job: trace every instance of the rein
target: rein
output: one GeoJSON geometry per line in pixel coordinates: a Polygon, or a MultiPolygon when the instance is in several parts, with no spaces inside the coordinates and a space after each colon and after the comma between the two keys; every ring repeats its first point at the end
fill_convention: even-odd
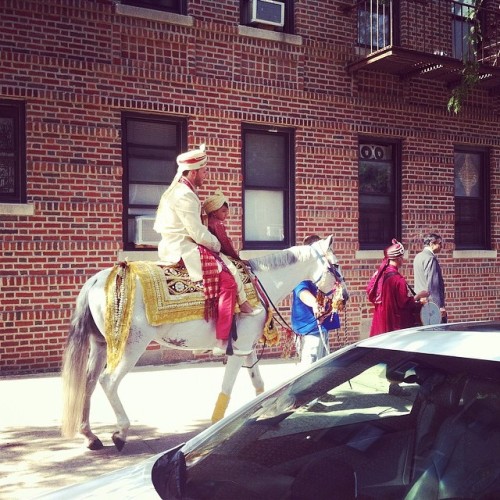
{"type": "Polygon", "coordinates": [[[280,326],[285,329],[293,332],[293,330],[286,320],[279,311],[269,296],[269,295],[256,275],[254,275],[254,284],[259,293],[263,298],[265,302],[267,302],[266,306],[271,305],[272,309],[277,315],[280,321],[277,321],[280,326]]]}
{"type": "MultiPolygon", "coordinates": [[[[264,303],[266,310],[271,306],[273,310],[279,317],[280,321],[277,321],[281,328],[285,329],[288,333],[293,331],[293,330],[280,313],[275,305],[270,298],[267,292],[258,278],[253,272],[251,278],[251,279],[256,289],[258,294],[262,299],[264,303]]],[[[261,351],[256,360],[253,364],[249,366],[243,365],[242,368],[252,369],[261,359],[263,355],[264,351],[266,347],[266,339],[264,342],[261,351]]],[[[274,321],[277,318],[273,318],[274,321]]]]}
{"type": "MultiPolygon", "coordinates": [[[[278,316],[282,322],[277,321],[280,326],[289,332],[293,332],[292,328],[288,324],[270,298],[269,295],[256,275],[252,271],[250,274],[250,278],[256,290],[258,295],[262,300],[264,306],[267,311],[270,305],[273,310],[278,316]]],[[[262,359],[263,354],[266,347],[266,339],[265,339],[262,346],[260,353],[257,357],[256,361],[250,366],[242,365],[242,368],[251,369],[262,359]]]]}

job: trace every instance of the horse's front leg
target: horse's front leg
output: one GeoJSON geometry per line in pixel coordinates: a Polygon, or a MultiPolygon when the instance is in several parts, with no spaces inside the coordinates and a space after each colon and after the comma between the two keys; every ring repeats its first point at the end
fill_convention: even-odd
{"type": "Polygon", "coordinates": [[[98,450],[104,448],[101,440],[92,432],[90,424],[90,412],[91,398],[104,367],[106,360],[106,344],[102,337],[98,338],[92,335],[90,338],[90,347],[89,358],[87,366],[87,375],[85,395],[85,399],[83,408],[82,419],[80,426],[80,432],[85,438],[87,448],[91,450],[98,450]]]}
{"type": "Polygon", "coordinates": [[[244,361],[244,357],[235,355],[230,355],[228,358],[224,374],[221,391],[218,397],[211,419],[212,423],[215,423],[223,418],[229,404],[231,394],[238,374],[244,361]]]}
{"type": "Polygon", "coordinates": [[[257,360],[257,354],[255,350],[245,358],[245,365],[248,369],[252,384],[254,386],[256,395],[257,396],[264,392],[264,383],[259,367],[257,360]]]}

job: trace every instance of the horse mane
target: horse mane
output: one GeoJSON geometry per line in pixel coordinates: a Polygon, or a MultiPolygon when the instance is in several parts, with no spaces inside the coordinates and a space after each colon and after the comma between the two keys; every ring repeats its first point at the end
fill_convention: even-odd
{"type": "MultiPolygon", "coordinates": [[[[257,271],[268,271],[268,270],[286,267],[296,263],[301,259],[302,254],[299,252],[294,252],[289,249],[285,250],[260,257],[249,259],[249,263],[252,270],[257,271]]],[[[296,251],[299,247],[294,247],[296,251]]]]}

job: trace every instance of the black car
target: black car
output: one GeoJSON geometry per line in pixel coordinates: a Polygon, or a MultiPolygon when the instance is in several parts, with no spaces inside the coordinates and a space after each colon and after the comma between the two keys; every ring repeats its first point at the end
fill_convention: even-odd
{"type": "Polygon", "coordinates": [[[500,499],[500,322],[476,322],[421,327],[380,335],[345,348],[312,365],[309,369],[278,388],[261,396],[184,444],[134,467],[103,476],[93,481],[56,492],[52,498],[148,498],[225,500],[330,499],[500,499]]]}

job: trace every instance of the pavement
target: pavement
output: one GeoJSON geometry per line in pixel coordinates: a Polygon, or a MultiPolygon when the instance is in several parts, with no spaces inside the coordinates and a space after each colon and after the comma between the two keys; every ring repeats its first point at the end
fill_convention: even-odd
{"type": "MultiPolygon", "coordinates": [[[[105,445],[101,451],[91,451],[85,448],[81,436],[71,440],[63,439],[60,434],[60,423],[62,407],[60,375],[47,375],[0,377],[0,500],[32,499],[56,489],[82,482],[102,474],[135,464],[153,455],[186,441],[210,425],[210,419],[222,382],[224,366],[221,362],[193,362],[159,367],[137,367],[122,380],[119,393],[131,423],[130,433],[124,449],[120,452],[112,445],[111,436],[114,431],[115,415],[99,385],[92,398],[91,423],[93,430],[105,445]]],[[[267,391],[300,372],[299,366],[291,360],[262,360],[260,366],[267,391]]],[[[226,415],[231,413],[255,397],[254,389],[245,369],[242,369],[236,381],[226,415]]]]}

